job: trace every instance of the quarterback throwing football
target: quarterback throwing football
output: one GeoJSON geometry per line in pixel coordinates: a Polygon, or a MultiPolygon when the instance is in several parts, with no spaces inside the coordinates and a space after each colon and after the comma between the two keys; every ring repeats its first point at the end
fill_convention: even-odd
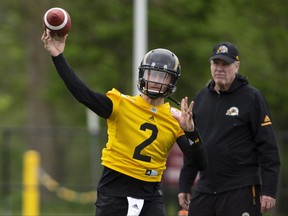
{"type": "Polygon", "coordinates": [[[80,80],[66,61],[63,54],[65,46],[67,35],[57,40],[50,35],[49,30],[45,30],[41,38],[45,48],[50,54],[57,71],[69,90],[76,99],[101,117],[107,120],[108,132],[108,142],[102,152],[102,164],[104,168],[97,190],[96,215],[101,216],[113,215],[122,216],[130,215],[149,216],[153,215],[164,216],[165,214],[161,182],[162,174],[166,167],[166,159],[173,144],[177,143],[183,152],[200,171],[206,168],[206,155],[199,135],[194,126],[192,115],[193,101],[189,105],[187,96],[181,100],[181,110],[173,108],[163,100],[175,92],[178,78],[181,72],[180,64],[176,55],[169,50],[160,48],[149,51],[144,57],[139,67],[139,76],[137,84],[140,94],[133,96],[126,95],[113,88],[105,94],[93,91],[80,80]]]}

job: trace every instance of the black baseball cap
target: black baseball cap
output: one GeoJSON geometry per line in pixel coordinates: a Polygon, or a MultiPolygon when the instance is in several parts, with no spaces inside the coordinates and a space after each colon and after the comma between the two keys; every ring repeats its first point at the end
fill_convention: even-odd
{"type": "Polygon", "coordinates": [[[211,57],[210,57],[209,61],[216,59],[221,59],[229,63],[230,64],[236,61],[239,61],[239,55],[238,48],[233,44],[229,42],[220,42],[214,46],[211,57]]]}

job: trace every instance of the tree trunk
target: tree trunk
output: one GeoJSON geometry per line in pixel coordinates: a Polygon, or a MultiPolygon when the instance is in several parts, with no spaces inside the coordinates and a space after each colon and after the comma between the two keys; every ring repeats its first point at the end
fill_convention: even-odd
{"type": "Polygon", "coordinates": [[[53,127],[55,124],[55,118],[52,106],[47,98],[45,98],[45,92],[49,83],[47,76],[50,63],[50,57],[44,49],[41,39],[41,36],[43,32],[42,19],[44,13],[49,8],[48,1],[28,0],[25,3],[25,11],[26,16],[25,25],[25,30],[26,38],[25,36],[26,52],[26,61],[28,81],[27,92],[27,106],[28,113],[27,117],[28,133],[28,146],[40,152],[41,156],[41,165],[47,172],[55,178],[55,175],[61,173],[63,177],[63,171],[61,168],[59,160],[64,159],[57,155],[57,151],[55,139],[56,139],[53,127]]]}

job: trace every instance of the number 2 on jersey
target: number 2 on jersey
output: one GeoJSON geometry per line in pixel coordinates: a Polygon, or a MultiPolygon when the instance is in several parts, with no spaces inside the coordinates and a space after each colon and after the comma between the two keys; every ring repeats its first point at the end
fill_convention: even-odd
{"type": "Polygon", "coordinates": [[[149,130],[153,131],[152,132],[151,136],[136,147],[134,153],[133,158],[139,160],[147,162],[149,162],[151,161],[151,157],[150,156],[142,155],[141,152],[144,148],[151,144],[157,137],[158,131],[157,126],[149,123],[145,123],[141,125],[140,129],[144,131],[149,130]]]}

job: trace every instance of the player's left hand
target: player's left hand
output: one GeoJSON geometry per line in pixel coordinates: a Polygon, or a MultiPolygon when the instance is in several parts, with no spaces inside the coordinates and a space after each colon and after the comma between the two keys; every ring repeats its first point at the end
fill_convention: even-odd
{"type": "Polygon", "coordinates": [[[273,208],[276,204],[276,199],[275,199],[272,197],[266,195],[262,195],[260,196],[261,212],[264,213],[273,208]]]}
{"type": "Polygon", "coordinates": [[[192,118],[193,116],[192,111],[194,103],[193,100],[190,104],[188,108],[188,97],[186,97],[181,100],[181,112],[178,111],[178,112],[174,109],[171,108],[171,112],[173,117],[178,121],[181,128],[185,131],[190,132],[194,131],[194,122],[192,118]]]}

